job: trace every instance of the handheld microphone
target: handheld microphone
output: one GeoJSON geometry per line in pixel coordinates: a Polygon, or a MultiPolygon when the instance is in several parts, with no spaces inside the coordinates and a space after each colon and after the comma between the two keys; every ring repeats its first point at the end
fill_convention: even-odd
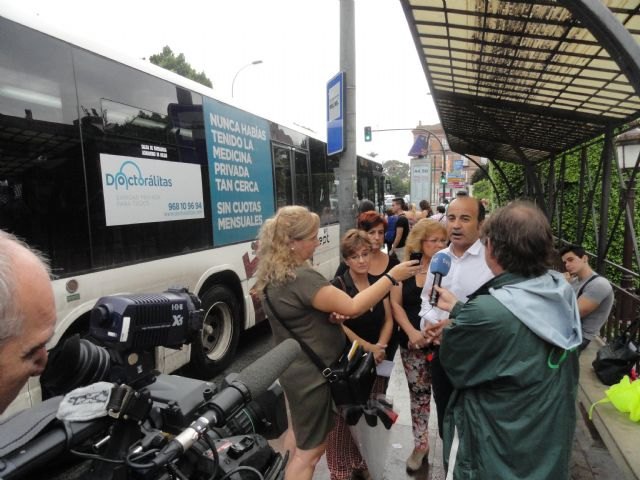
{"type": "Polygon", "coordinates": [[[241,371],[230,385],[222,390],[209,401],[209,409],[198,418],[187,428],[169,442],[157,455],[152,461],[154,465],[159,466],[168,464],[187,450],[210,428],[224,425],[226,419],[248,403],[255,397],[265,392],[273,383],[293,362],[302,350],[295,339],[286,339],[277,346],[241,371]]]}
{"type": "Polygon", "coordinates": [[[439,296],[439,295],[435,288],[436,284],[439,288],[442,281],[442,277],[446,276],[449,272],[451,265],[451,257],[445,252],[438,252],[432,259],[430,263],[430,272],[434,275],[434,279],[429,300],[429,305],[436,306],[439,296]]]}

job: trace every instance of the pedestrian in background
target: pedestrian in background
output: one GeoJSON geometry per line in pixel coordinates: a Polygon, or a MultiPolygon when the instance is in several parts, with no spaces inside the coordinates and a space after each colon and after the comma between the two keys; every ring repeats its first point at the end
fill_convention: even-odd
{"type": "Polygon", "coordinates": [[[386,216],[387,228],[385,232],[385,244],[387,248],[387,252],[390,252],[392,247],[395,236],[396,231],[395,227],[398,217],[399,216],[395,215],[393,209],[390,208],[386,210],[386,216]]]}
{"type": "Polygon", "coordinates": [[[360,214],[369,211],[375,211],[376,209],[375,205],[371,200],[367,199],[362,199],[359,204],[358,209],[358,214],[360,214]]]}
{"type": "Polygon", "coordinates": [[[444,224],[445,222],[446,224],[445,210],[446,212],[445,206],[441,204],[436,207],[437,212],[430,217],[432,219],[444,224]]]}
{"type": "MultiPolygon", "coordinates": [[[[409,223],[409,229],[411,229],[419,219],[423,218],[421,212],[417,211],[415,203],[409,203],[408,208],[406,212],[406,216],[409,223]]],[[[402,258],[404,257],[399,257],[402,258]]]]}
{"type": "Polygon", "coordinates": [[[432,216],[434,212],[433,211],[431,207],[431,206],[427,200],[420,200],[419,204],[421,211],[421,218],[428,218],[432,216]]]}
{"type": "Polygon", "coordinates": [[[392,200],[392,205],[393,213],[398,216],[395,227],[396,231],[394,239],[388,255],[394,255],[399,259],[404,258],[404,248],[407,236],[408,236],[410,228],[409,222],[406,215],[408,208],[403,197],[398,197],[392,200]]]}

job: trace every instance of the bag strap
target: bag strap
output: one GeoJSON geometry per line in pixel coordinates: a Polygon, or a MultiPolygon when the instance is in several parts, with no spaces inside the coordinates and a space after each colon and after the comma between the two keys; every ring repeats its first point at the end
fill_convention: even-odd
{"type": "Polygon", "coordinates": [[[596,273],[595,273],[582,285],[577,293],[576,298],[579,298],[582,294],[585,288],[591,281],[600,276],[596,273]]]}
{"type": "Polygon", "coordinates": [[[264,296],[266,301],[274,317],[289,333],[300,345],[303,350],[314,364],[318,367],[324,377],[331,382],[336,379],[330,367],[327,367],[317,354],[309,347],[307,343],[302,340],[299,335],[298,335],[286,325],[278,315],[269,298],[265,287],[264,296]]]}
{"type": "Polygon", "coordinates": [[[343,278],[343,276],[338,276],[334,278],[339,281],[340,285],[340,287],[339,288],[344,291],[346,291],[346,286],[345,282],[343,278]]]}

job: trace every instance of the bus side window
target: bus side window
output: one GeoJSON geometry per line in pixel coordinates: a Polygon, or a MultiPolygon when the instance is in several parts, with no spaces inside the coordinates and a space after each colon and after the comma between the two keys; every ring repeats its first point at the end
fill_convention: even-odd
{"type": "Polygon", "coordinates": [[[306,152],[300,151],[295,151],[295,205],[302,205],[311,208],[309,178],[308,155],[306,152]]]}
{"type": "Polygon", "coordinates": [[[291,148],[274,145],[273,150],[274,175],[275,189],[276,209],[293,203],[292,174],[290,154],[291,148]]]}

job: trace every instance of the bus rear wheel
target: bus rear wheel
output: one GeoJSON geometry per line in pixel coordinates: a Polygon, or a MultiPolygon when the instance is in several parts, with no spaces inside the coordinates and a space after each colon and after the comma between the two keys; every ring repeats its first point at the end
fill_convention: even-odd
{"type": "Polygon", "coordinates": [[[230,364],[235,354],[239,340],[240,328],[239,310],[237,304],[238,300],[229,289],[221,285],[215,285],[201,294],[201,299],[204,316],[202,332],[194,341],[191,346],[190,371],[193,376],[203,379],[209,379],[220,372],[230,364]]]}

